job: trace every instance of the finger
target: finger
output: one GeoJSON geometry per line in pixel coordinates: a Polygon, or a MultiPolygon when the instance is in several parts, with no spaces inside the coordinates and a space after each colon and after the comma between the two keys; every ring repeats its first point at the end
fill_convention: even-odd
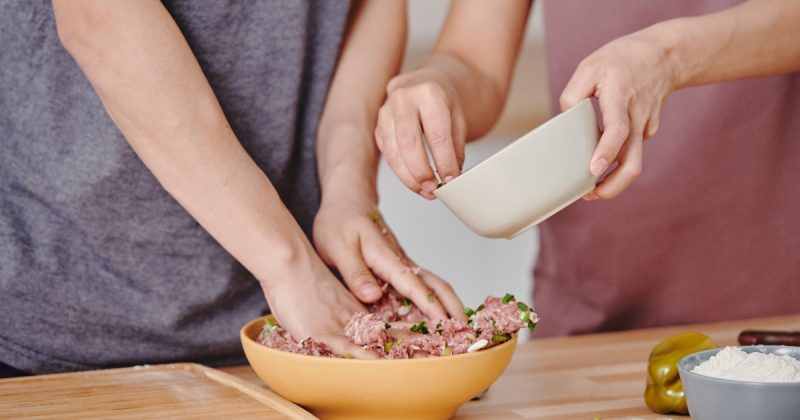
{"type": "Polygon", "coordinates": [[[382,108],[379,114],[379,121],[375,131],[376,141],[387,163],[401,182],[407,187],[416,193],[421,193],[421,187],[411,175],[398,150],[394,133],[394,126],[393,121],[386,108],[382,108]]]}
{"type": "Polygon", "coordinates": [[[426,285],[433,290],[436,295],[440,300],[452,318],[467,322],[467,318],[464,312],[465,307],[450,284],[433,273],[432,273],[424,269],[419,273],[426,285]]]}
{"type": "Polygon", "coordinates": [[[428,287],[419,275],[414,272],[420,269],[405,264],[405,259],[400,257],[395,250],[376,239],[373,246],[367,247],[362,246],[364,255],[368,256],[367,262],[372,271],[381,278],[387,281],[403,296],[409,299],[431,320],[447,319],[447,313],[433,290],[428,287]]]}
{"type": "Polygon", "coordinates": [[[593,71],[582,62],[576,69],[572,76],[565,87],[560,96],[559,101],[562,112],[567,110],[575,106],[583,100],[594,95],[596,87],[596,78],[593,71]]]}
{"type": "Polygon", "coordinates": [[[651,114],[650,114],[644,135],[644,140],[645,140],[655,135],[659,127],[660,115],[667,98],[666,97],[657,102],[656,105],[652,107],[651,114]]]}
{"type": "Polygon", "coordinates": [[[616,197],[636,179],[640,175],[642,168],[642,158],[643,142],[642,131],[638,130],[627,143],[618,167],[613,170],[595,189],[593,192],[598,198],[609,199],[616,197]]]}
{"type": "Polygon", "coordinates": [[[399,98],[392,103],[392,110],[394,114],[394,132],[398,151],[412,177],[421,187],[422,191],[432,194],[437,184],[435,175],[430,165],[427,153],[424,146],[420,121],[420,116],[416,107],[411,106],[399,98]]]}
{"type": "MultiPolygon", "coordinates": [[[[463,167],[465,159],[465,148],[467,132],[467,125],[461,109],[458,107],[452,112],[453,128],[452,130],[457,162],[458,162],[459,172],[463,171],[463,167]]],[[[445,182],[449,182],[446,179],[445,182]]]]}
{"type": "Polygon", "coordinates": [[[452,130],[451,114],[446,104],[437,100],[422,104],[420,109],[421,121],[424,133],[440,178],[443,180],[451,180],[460,174],[460,167],[457,160],[452,130]]]}
{"type": "Polygon", "coordinates": [[[599,98],[600,105],[604,127],[604,129],[590,162],[590,172],[596,177],[602,175],[608,168],[610,164],[616,160],[619,152],[630,134],[630,119],[628,111],[628,101],[615,91],[602,94],[599,98]]]}
{"type": "Polygon", "coordinates": [[[319,337],[317,340],[327,345],[336,355],[344,357],[351,357],[359,359],[376,359],[380,358],[378,354],[374,352],[352,343],[346,337],[339,335],[325,335],[319,337]]]}
{"type": "Polygon", "coordinates": [[[364,261],[361,252],[361,246],[357,243],[348,245],[344,243],[338,246],[329,247],[334,250],[330,258],[337,269],[344,279],[345,283],[352,294],[362,302],[367,303],[373,303],[379,300],[382,295],[381,289],[371,272],[364,261]]]}

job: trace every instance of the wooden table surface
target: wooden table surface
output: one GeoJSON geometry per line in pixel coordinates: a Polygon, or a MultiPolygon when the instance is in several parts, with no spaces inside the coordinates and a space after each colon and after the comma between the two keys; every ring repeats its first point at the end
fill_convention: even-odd
{"type": "MultiPolygon", "coordinates": [[[[645,405],[642,397],[645,385],[647,358],[652,347],[664,338],[684,332],[697,331],[710,336],[719,346],[734,345],[741,329],[800,330],[800,314],[787,316],[663,328],[658,328],[558,338],[536,339],[520,344],[507,370],[481,400],[467,403],[457,413],[456,419],[520,419],[524,418],[545,419],[637,419],[641,418],[684,419],[689,417],[655,415],[645,405]]],[[[221,369],[246,380],[263,385],[247,365],[221,369]]]]}

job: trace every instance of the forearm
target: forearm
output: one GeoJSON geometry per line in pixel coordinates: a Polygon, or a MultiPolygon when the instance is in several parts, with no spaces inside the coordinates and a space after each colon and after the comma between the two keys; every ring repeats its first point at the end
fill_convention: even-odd
{"type": "Polygon", "coordinates": [[[98,93],[108,112],[135,151],[164,187],[213,237],[261,281],[277,281],[287,263],[301,267],[309,257],[310,245],[264,174],[251,159],[235,137],[211,88],[179,29],[159,1],[120,2],[99,2],[55,1],[54,6],[60,35],[65,46],[77,61],[98,93]]]}
{"type": "Polygon", "coordinates": [[[398,71],[402,58],[406,33],[406,11],[404,1],[361,1],[353,15],[327,99],[319,127],[317,148],[318,166],[323,202],[333,198],[339,199],[354,195],[377,202],[376,179],[378,152],[373,140],[373,132],[378,110],[385,96],[385,87],[391,77],[398,71]]]}
{"type": "Polygon", "coordinates": [[[447,77],[458,92],[467,125],[467,140],[473,140],[485,134],[496,122],[501,112],[507,96],[517,56],[523,37],[531,1],[513,0],[487,2],[483,0],[460,0],[451,4],[450,11],[436,45],[425,65],[447,77]]]}
{"type": "Polygon", "coordinates": [[[702,16],[676,19],[660,23],[642,31],[656,36],[672,64],[676,88],[693,86],[745,78],[758,77],[797,71],[800,67],[800,2],[780,0],[751,0],[717,13],[702,16]]]}

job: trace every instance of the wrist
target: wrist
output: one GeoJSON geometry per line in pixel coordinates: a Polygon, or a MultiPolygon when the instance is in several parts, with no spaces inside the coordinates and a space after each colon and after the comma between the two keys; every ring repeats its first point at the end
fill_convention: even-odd
{"type": "Polygon", "coordinates": [[[319,266],[324,266],[310,242],[303,236],[294,240],[282,241],[278,244],[273,244],[268,251],[264,253],[258,268],[253,274],[257,278],[265,292],[287,283],[299,282],[303,279],[310,279],[315,277],[314,273],[319,270],[319,266]]]}
{"type": "Polygon", "coordinates": [[[344,202],[349,203],[369,203],[376,206],[378,202],[378,195],[376,181],[376,171],[372,171],[371,175],[356,171],[348,171],[343,169],[342,171],[329,175],[327,180],[322,183],[322,194],[321,207],[344,202]]]}
{"type": "Polygon", "coordinates": [[[662,55],[662,68],[673,90],[695,85],[693,81],[698,73],[702,71],[699,67],[699,63],[693,58],[697,57],[697,52],[691,50],[700,41],[693,38],[690,26],[692,21],[688,18],[678,18],[659,23],[647,29],[649,39],[662,55]]]}
{"type": "Polygon", "coordinates": [[[319,162],[319,174],[323,205],[330,201],[351,200],[368,200],[377,203],[377,188],[376,184],[379,155],[372,133],[366,130],[367,124],[355,124],[341,123],[336,125],[320,129],[318,150],[319,162]]]}

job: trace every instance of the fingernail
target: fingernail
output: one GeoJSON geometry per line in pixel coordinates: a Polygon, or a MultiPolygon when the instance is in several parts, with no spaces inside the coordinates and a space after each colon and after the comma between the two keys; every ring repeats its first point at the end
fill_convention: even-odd
{"type": "Polygon", "coordinates": [[[448,176],[446,177],[445,178],[445,183],[447,183],[451,182],[454,178],[453,176],[448,176]]]}
{"type": "Polygon", "coordinates": [[[433,192],[436,188],[436,184],[432,181],[426,181],[422,183],[422,190],[426,192],[433,192]]]}
{"type": "Polygon", "coordinates": [[[599,158],[592,162],[590,169],[591,173],[595,176],[599,176],[607,169],[608,163],[606,159],[602,158],[599,158]]]}
{"type": "Polygon", "coordinates": [[[424,190],[420,192],[420,195],[429,200],[433,200],[435,199],[435,195],[430,192],[424,190]]]}
{"type": "Polygon", "coordinates": [[[594,193],[588,193],[588,194],[584,196],[584,200],[589,201],[595,200],[598,198],[600,198],[594,193]]]}
{"type": "Polygon", "coordinates": [[[364,295],[367,296],[371,296],[380,293],[380,289],[374,284],[370,283],[365,283],[359,287],[360,292],[364,295]]]}

